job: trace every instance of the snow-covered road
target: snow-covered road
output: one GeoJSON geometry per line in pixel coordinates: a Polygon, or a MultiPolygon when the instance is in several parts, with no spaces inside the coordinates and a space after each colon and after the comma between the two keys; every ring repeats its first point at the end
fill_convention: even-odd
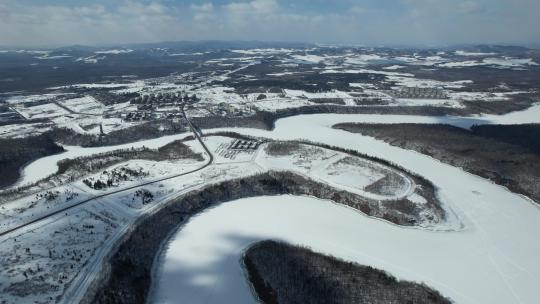
{"type": "MultiPolygon", "coordinates": [[[[430,180],[438,187],[441,200],[455,212],[463,229],[451,232],[441,232],[405,228],[367,217],[347,208],[311,198],[286,196],[245,199],[221,205],[196,216],[175,235],[161,260],[163,264],[158,273],[154,297],[158,303],[223,303],[224,299],[232,303],[252,303],[254,300],[246,283],[239,262],[241,254],[248,244],[268,238],[283,239],[292,243],[307,245],[318,251],[385,270],[402,279],[425,282],[458,303],[537,303],[540,296],[540,245],[537,238],[540,227],[540,208],[533,202],[488,181],[418,153],[401,149],[371,138],[330,128],[333,124],[344,122],[427,122],[436,118],[427,117],[364,115],[339,115],[323,114],[298,116],[279,120],[274,130],[232,129],[239,133],[285,140],[304,139],[354,150],[391,161],[430,180]]],[[[539,122],[540,116],[537,107],[526,113],[516,113],[500,117],[482,117],[487,123],[539,122]]],[[[454,125],[469,126],[477,122],[452,119],[454,125]]]]}

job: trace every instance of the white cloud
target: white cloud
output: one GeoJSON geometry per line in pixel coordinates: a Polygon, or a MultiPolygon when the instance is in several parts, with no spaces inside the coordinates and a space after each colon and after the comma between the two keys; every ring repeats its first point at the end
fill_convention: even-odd
{"type": "Polygon", "coordinates": [[[250,2],[232,2],[223,6],[227,9],[230,13],[248,13],[265,14],[274,13],[279,7],[279,3],[275,0],[254,0],[250,2]]]}
{"type": "Polygon", "coordinates": [[[362,14],[367,12],[370,10],[365,7],[357,5],[355,5],[350,8],[350,12],[354,14],[362,14]]]}
{"type": "Polygon", "coordinates": [[[213,3],[209,2],[201,4],[200,5],[194,4],[191,5],[191,9],[197,12],[199,12],[206,13],[211,12],[214,10],[214,6],[213,3]]]}
{"type": "Polygon", "coordinates": [[[329,3],[326,11],[303,7],[294,1],[276,0],[232,0],[225,4],[217,4],[208,0],[195,4],[166,0],[157,1],[129,0],[111,1],[106,4],[60,5],[46,5],[44,1],[34,2],[11,0],[0,0],[0,45],[89,44],[139,42],[151,42],[171,40],[237,39],[248,40],[288,40],[326,42],[346,42],[368,44],[434,44],[512,42],[540,42],[539,22],[536,13],[540,8],[540,0],[519,0],[520,6],[505,0],[389,0],[387,4],[373,5],[368,2],[347,0],[353,3],[348,10],[335,9],[333,3],[329,3]],[[394,4],[391,9],[384,6],[394,4]]]}
{"type": "Polygon", "coordinates": [[[478,2],[472,1],[467,1],[459,3],[458,7],[461,12],[469,14],[482,12],[483,8],[478,2]]]}

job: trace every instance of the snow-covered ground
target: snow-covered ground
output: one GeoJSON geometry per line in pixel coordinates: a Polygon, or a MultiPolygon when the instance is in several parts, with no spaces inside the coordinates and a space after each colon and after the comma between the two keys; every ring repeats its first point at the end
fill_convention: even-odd
{"type": "Polygon", "coordinates": [[[317,64],[325,60],[328,57],[323,56],[313,55],[309,55],[305,54],[307,55],[295,55],[291,56],[295,61],[299,63],[310,64],[317,64]]]}
{"type": "Polygon", "coordinates": [[[324,98],[334,98],[351,99],[352,97],[346,92],[336,90],[328,92],[312,93],[301,90],[297,90],[285,89],[284,92],[285,95],[290,98],[305,98],[309,99],[324,98]]]}
{"type": "Polygon", "coordinates": [[[404,76],[398,74],[394,75],[389,75],[386,77],[388,81],[393,82],[397,85],[396,89],[402,86],[408,87],[431,88],[459,89],[466,87],[467,83],[468,84],[474,83],[470,80],[450,81],[449,82],[439,81],[428,79],[420,79],[413,76],[404,76]]]}
{"type": "Polygon", "coordinates": [[[37,105],[38,106],[27,107],[21,106],[15,107],[15,110],[28,119],[51,118],[65,115],[70,113],[56,104],[50,103],[49,104],[37,105]]]}
{"type": "Polygon", "coordinates": [[[97,54],[114,54],[112,55],[124,54],[133,52],[133,50],[131,49],[109,49],[111,50],[106,50],[98,51],[94,52],[97,54]]]}
{"type": "Polygon", "coordinates": [[[15,105],[24,103],[29,102],[44,101],[42,100],[52,99],[57,96],[58,96],[58,94],[48,93],[50,94],[29,95],[17,95],[7,98],[6,102],[11,105],[15,105]]]}
{"type": "Polygon", "coordinates": [[[394,104],[401,106],[428,106],[439,107],[460,108],[464,108],[460,101],[456,99],[424,99],[414,98],[416,99],[408,98],[398,98],[394,100],[394,104]]]}
{"type": "Polygon", "coordinates": [[[30,124],[15,124],[0,126],[0,135],[2,138],[6,138],[25,137],[40,134],[47,131],[51,129],[53,125],[52,123],[34,123],[30,124]]]}
{"type": "Polygon", "coordinates": [[[332,186],[368,198],[376,200],[392,200],[399,199],[410,196],[414,191],[414,183],[410,178],[395,170],[377,163],[358,157],[352,156],[348,154],[314,146],[299,144],[298,149],[294,149],[285,155],[272,155],[268,150],[270,144],[265,146],[258,154],[255,160],[261,167],[271,170],[291,171],[332,186]],[[388,185],[389,193],[376,193],[366,190],[369,186],[383,179],[391,174],[394,178],[392,183],[388,185]]]}
{"type": "Polygon", "coordinates": [[[231,50],[231,52],[241,54],[250,55],[254,55],[258,54],[267,55],[282,54],[291,53],[295,51],[294,49],[290,49],[280,48],[279,49],[275,48],[267,48],[263,49],[250,49],[244,50],[240,49],[236,50],[231,50]]]}
{"type": "Polygon", "coordinates": [[[257,149],[241,150],[229,149],[238,141],[238,139],[220,136],[213,136],[204,138],[204,141],[208,148],[213,154],[214,158],[214,162],[217,164],[230,163],[237,163],[248,162],[253,161],[257,152],[257,149]]]}
{"type": "Polygon", "coordinates": [[[273,112],[277,110],[291,108],[295,108],[310,105],[309,99],[303,98],[267,98],[253,103],[256,108],[262,111],[268,111],[273,112]]]}
{"type": "Polygon", "coordinates": [[[492,57],[488,58],[484,58],[482,61],[470,60],[453,62],[449,62],[438,65],[439,67],[454,68],[466,67],[481,66],[485,66],[497,68],[501,69],[518,68],[524,68],[530,66],[534,66],[539,65],[531,58],[526,58],[522,59],[518,58],[506,57],[498,58],[500,57],[492,57]]]}
{"type": "MultiPolygon", "coordinates": [[[[408,229],[370,218],[346,208],[311,198],[283,196],[246,199],[220,205],[195,217],[172,238],[161,261],[162,265],[158,273],[154,296],[157,303],[173,303],[181,301],[192,303],[221,303],[224,299],[236,303],[255,303],[239,263],[242,252],[249,244],[264,239],[273,238],[309,246],[317,251],[385,270],[401,279],[424,282],[459,303],[537,303],[540,287],[540,246],[536,232],[540,227],[540,210],[535,203],[488,181],[418,153],[397,148],[371,138],[329,128],[336,122],[403,122],[401,116],[386,116],[372,117],[364,115],[304,115],[279,120],[274,131],[239,129],[234,131],[255,136],[265,136],[282,139],[306,139],[355,150],[392,161],[427,178],[434,183],[445,206],[456,214],[459,230],[442,232],[408,229]]],[[[502,123],[539,121],[538,106],[531,117],[523,113],[490,118],[486,121],[502,123]]]]}
{"type": "Polygon", "coordinates": [[[84,97],[69,99],[58,102],[64,106],[68,108],[74,112],[82,113],[97,114],[102,114],[106,109],[104,105],[96,101],[94,97],[88,96],[84,96],[84,97]]]}
{"type": "Polygon", "coordinates": [[[491,53],[479,52],[471,52],[463,50],[458,50],[454,52],[456,53],[454,54],[461,56],[489,56],[496,55],[495,53],[489,52],[491,53]]]}
{"type": "Polygon", "coordinates": [[[88,205],[86,209],[80,209],[58,217],[52,218],[45,224],[20,234],[13,238],[0,239],[0,259],[2,266],[0,273],[0,283],[3,290],[1,298],[3,303],[51,303],[63,294],[66,284],[71,282],[83,265],[97,253],[104,244],[118,229],[119,225],[125,223],[125,215],[112,208],[105,208],[101,202],[97,202],[88,205]]]}
{"type": "MultiPolygon", "coordinates": [[[[112,89],[117,88],[121,91],[119,92],[138,91],[145,87],[145,82],[141,80],[131,81],[133,82],[119,83],[95,83],[77,84],[70,86],[76,88],[89,88],[87,89],[96,88],[101,88],[112,89]],[[119,89],[127,87],[126,89],[121,90],[119,89]]],[[[53,87],[49,89],[53,90],[64,89],[70,87],[63,86],[59,87],[53,87]]]]}

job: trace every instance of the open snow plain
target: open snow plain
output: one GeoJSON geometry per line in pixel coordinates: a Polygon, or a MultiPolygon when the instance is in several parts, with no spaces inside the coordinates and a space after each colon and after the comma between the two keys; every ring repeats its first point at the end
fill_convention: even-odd
{"type": "Polygon", "coordinates": [[[401,279],[426,283],[457,303],[537,303],[540,293],[540,245],[536,231],[540,228],[540,207],[527,198],[513,193],[488,181],[418,153],[397,148],[371,138],[330,128],[337,123],[348,122],[425,123],[444,122],[464,127],[477,123],[514,123],[539,122],[538,106],[523,112],[500,117],[488,116],[471,119],[446,117],[436,118],[366,115],[304,115],[278,120],[273,132],[250,129],[233,129],[239,133],[282,140],[307,140],[359,151],[369,155],[389,160],[432,181],[439,191],[438,195],[445,206],[456,215],[451,229],[445,224],[443,229],[413,229],[400,227],[366,216],[347,208],[312,198],[286,196],[245,199],[220,205],[195,217],[172,237],[162,257],[153,292],[153,300],[158,303],[173,303],[183,301],[191,303],[222,303],[224,299],[236,303],[251,303],[255,301],[244,276],[240,261],[243,250],[252,243],[271,238],[309,246],[317,251],[385,270],[401,279]]]}

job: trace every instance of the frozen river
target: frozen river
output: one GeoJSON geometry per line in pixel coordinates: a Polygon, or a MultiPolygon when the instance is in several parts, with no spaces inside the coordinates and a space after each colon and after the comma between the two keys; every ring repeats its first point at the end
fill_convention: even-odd
{"type": "MultiPolygon", "coordinates": [[[[446,123],[461,127],[467,128],[475,124],[504,124],[540,122],[540,105],[536,105],[524,111],[515,112],[502,116],[487,115],[475,117],[430,117],[406,115],[341,115],[343,122],[350,121],[358,121],[376,123],[446,123]]],[[[139,148],[144,146],[148,148],[158,148],[175,140],[183,139],[192,134],[188,132],[183,134],[174,135],[115,146],[85,148],[73,146],[65,146],[66,151],[52,156],[44,157],[32,162],[23,168],[21,179],[12,187],[18,187],[33,183],[45,178],[54,173],[58,170],[57,162],[63,159],[89,156],[93,154],[107,152],[120,149],[139,148]]],[[[335,120],[337,124],[341,120],[335,120]]]]}
{"type": "MultiPolygon", "coordinates": [[[[385,270],[401,279],[424,282],[459,303],[537,303],[540,296],[540,245],[537,238],[540,227],[540,208],[529,200],[493,183],[418,153],[404,150],[370,138],[330,128],[333,124],[344,122],[404,122],[412,117],[365,115],[336,115],[325,114],[299,116],[278,120],[275,130],[233,129],[239,133],[283,139],[304,139],[355,150],[389,160],[430,180],[438,187],[441,201],[458,216],[439,231],[404,228],[365,216],[353,210],[313,198],[285,196],[253,198],[222,204],[196,216],[173,236],[161,259],[153,295],[155,302],[162,303],[253,303],[254,299],[245,280],[239,261],[243,250],[251,243],[271,238],[309,246],[314,250],[385,270]]],[[[511,116],[477,118],[490,123],[535,122],[540,116],[516,113],[511,116]]],[[[463,126],[471,125],[470,120],[448,118],[463,126]]],[[[428,122],[435,118],[419,118],[416,122],[428,122]]]]}

